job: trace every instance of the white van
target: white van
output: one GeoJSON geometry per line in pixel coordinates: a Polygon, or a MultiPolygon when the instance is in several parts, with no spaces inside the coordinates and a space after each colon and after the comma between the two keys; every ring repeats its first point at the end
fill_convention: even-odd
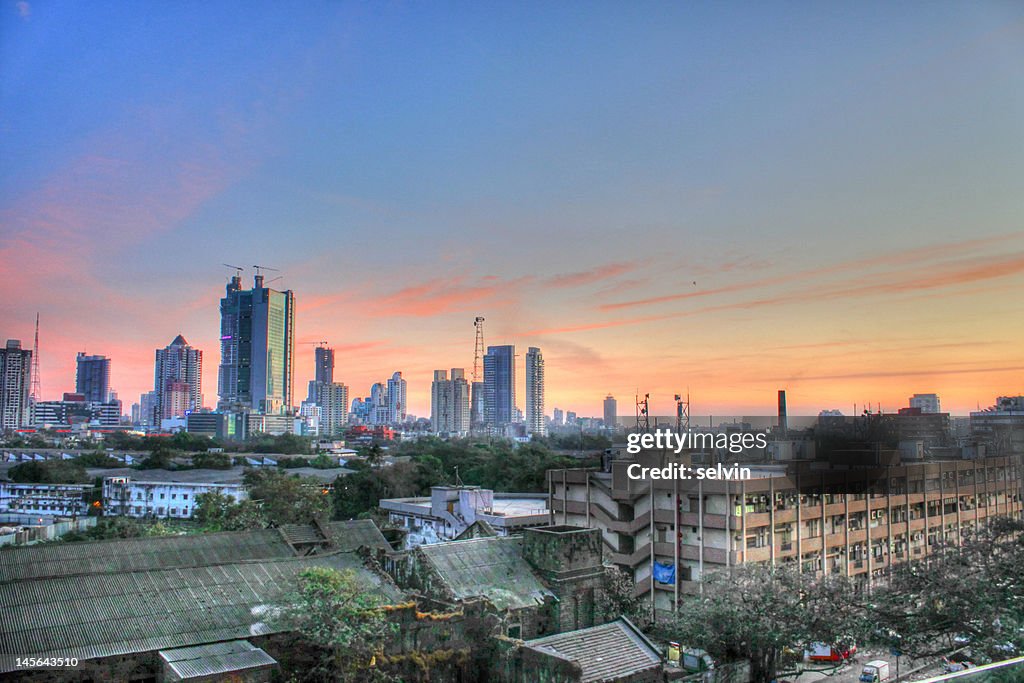
{"type": "Polygon", "coordinates": [[[880,683],[889,679],[889,663],[883,660],[874,660],[865,665],[858,680],[864,683],[880,683]]]}

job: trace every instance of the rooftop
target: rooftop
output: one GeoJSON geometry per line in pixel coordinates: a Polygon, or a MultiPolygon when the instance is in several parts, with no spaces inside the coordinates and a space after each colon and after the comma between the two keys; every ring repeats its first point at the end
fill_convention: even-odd
{"type": "Polygon", "coordinates": [[[218,642],[278,632],[284,629],[272,622],[274,607],[295,590],[298,572],[313,566],[354,570],[366,589],[381,594],[388,600],[399,601],[403,596],[393,584],[365,568],[360,559],[350,552],[309,557],[246,561],[198,567],[179,567],[87,576],[61,576],[0,584],[0,673],[15,671],[15,657],[54,656],[88,659],[218,642]]]}
{"type": "Polygon", "coordinates": [[[236,672],[273,667],[278,663],[263,650],[244,640],[236,640],[227,642],[163,650],[159,654],[170,674],[165,680],[188,680],[211,676],[222,676],[236,672]]]}
{"type": "Polygon", "coordinates": [[[278,530],[264,530],[106,540],[102,541],[57,543],[11,548],[0,551],[0,583],[46,578],[216,564],[246,560],[254,560],[292,557],[295,553],[278,530]]]}
{"type": "Polygon", "coordinates": [[[621,618],[613,622],[598,626],[554,635],[527,641],[524,647],[561,657],[576,662],[582,670],[581,683],[597,683],[603,681],[619,680],[660,666],[661,658],[654,646],[627,620],[621,618]]]}
{"type": "Polygon", "coordinates": [[[422,546],[418,549],[458,600],[479,596],[487,597],[498,609],[517,609],[535,605],[554,595],[542,583],[522,556],[522,539],[518,537],[495,537],[462,540],[422,546]]]}

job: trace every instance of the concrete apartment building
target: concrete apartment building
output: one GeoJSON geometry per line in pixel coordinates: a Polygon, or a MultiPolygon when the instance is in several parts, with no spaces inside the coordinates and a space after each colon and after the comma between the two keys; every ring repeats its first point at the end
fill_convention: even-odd
{"type": "Polygon", "coordinates": [[[747,481],[634,480],[627,477],[626,466],[643,459],[646,466],[688,460],[688,456],[635,455],[635,459],[609,459],[606,471],[574,469],[548,471],[550,523],[600,528],[608,560],[629,573],[636,583],[636,594],[650,600],[652,611],[673,611],[683,595],[697,593],[702,573],[749,562],[798,563],[801,570],[818,574],[842,574],[869,583],[895,564],[927,557],[939,542],[960,543],[969,531],[984,525],[991,516],[1021,516],[1021,460],[1011,457],[903,463],[896,452],[882,452],[873,466],[839,468],[826,462],[796,461],[784,464],[751,465],[752,477],[747,481]]]}

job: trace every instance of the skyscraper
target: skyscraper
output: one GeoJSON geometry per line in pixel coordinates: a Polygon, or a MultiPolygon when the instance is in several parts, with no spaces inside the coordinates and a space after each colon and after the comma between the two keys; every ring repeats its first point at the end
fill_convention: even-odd
{"type": "Polygon", "coordinates": [[[501,346],[489,346],[483,360],[485,393],[484,418],[489,429],[513,423],[516,404],[515,385],[515,345],[503,345],[501,346]]]}
{"type": "Polygon", "coordinates": [[[526,357],[526,376],[525,380],[526,400],[526,408],[525,415],[527,434],[545,435],[547,430],[545,420],[545,403],[544,399],[545,389],[545,363],[540,349],[536,347],[529,347],[526,357]]]}
{"type": "Polygon", "coordinates": [[[186,412],[194,412],[202,408],[202,351],[191,347],[180,333],[166,348],[155,351],[154,391],[157,395],[156,416],[156,425],[162,419],[184,416],[186,412]]]}
{"type": "Polygon", "coordinates": [[[88,355],[83,352],[79,352],[76,359],[77,363],[76,378],[76,393],[83,395],[86,402],[99,403],[104,403],[110,400],[110,359],[101,355],[88,355]]]}
{"type": "Polygon", "coordinates": [[[461,368],[452,368],[450,380],[445,370],[435,370],[431,390],[431,419],[433,431],[442,434],[467,434],[470,428],[470,386],[465,377],[465,370],[461,368]]]}
{"type": "Polygon", "coordinates": [[[558,426],[562,426],[564,423],[564,411],[563,411],[557,407],[553,409],[553,416],[552,421],[553,425],[558,426]]]}
{"type": "Polygon", "coordinates": [[[334,383],[334,349],[320,346],[315,349],[315,375],[314,379],[310,381],[308,390],[307,401],[313,402],[317,402],[317,385],[334,383]]]}
{"type": "Polygon", "coordinates": [[[319,435],[328,438],[340,435],[348,423],[348,387],[342,383],[327,382],[329,383],[317,383],[318,404],[320,411],[319,435]]]}
{"type": "Polygon", "coordinates": [[[6,347],[0,350],[0,431],[22,427],[31,424],[30,403],[32,352],[26,349],[22,349],[20,340],[7,340],[6,347]]]}
{"type": "Polygon", "coordinates": [[[389,423],[389,404],[387,392],[387,385],[384,383],[376,383],[371,386],[371,392],[368,410],[368,423],[375,425],[385,425],[389,423]]]}
{"type": "Polygon", "coordinates": [[[399,424],[405,421],[407,414],[407,382],[402,378],[402,373],[399,371],[393,374],[392,378],[388,380],[387,385],[388,416],[387,420],[389,424],[399,424]]]}
{"type": "Polygon", "coordinates": [[[264,277],[256,274],[253,288],[247,291],[241,290],[241,278],[236,274],[226,288],[226,296],[221,299],[221,360],[218,385],[219,400],[218,407],[222,409],[245,408],[260,412],[273,414],[285,412],[293,405],[294,361],[294,333],[295,299],[292,291],[281,292],[264,287],[264,277]]]}
{"type": "Polygon", "coordinates": [[[603,403],[604,423],[605,427],[612,429],[617,428],[617,400],[609,393],[605,398],[603,403]]]}

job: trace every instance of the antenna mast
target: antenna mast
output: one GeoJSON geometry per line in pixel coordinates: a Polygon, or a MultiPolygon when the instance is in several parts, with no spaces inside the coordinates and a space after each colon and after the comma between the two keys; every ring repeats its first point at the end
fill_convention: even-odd
{"type": "Polygon", "coordinates": [[[690,427],[690,406],[689,393],[687,392],[685,399],[679,394],[674,395],[677,405],[677,413],[676,432],[681,434],[685,431],[689,431],[690,427]]]}
{"type": "Polygon", "coordinates": [[[33,349],[31,375],[32,373],[31,384],[30,404],[33,408],[41,397],[41,384],[40,371],[39,348],[39,313],[37,312],[35,327],[35,331],[33,349]]]}
{"type": "Polygon", "coordinates": [[[649,410],[649,393],[645,394],[642,401],[637,392],[636,401],[636,429],[638,433],[646,433],[650,431],[649,410]]]}
{"type": "Polygon", "coordinates": [[[475,333],[475,343],[474,362],[472,380],[474,383],[482,381],[480,375],[482,359],[484,351],[483,325],[485,318],[481,316],[477,316],[474,321],[475,333]]]}

